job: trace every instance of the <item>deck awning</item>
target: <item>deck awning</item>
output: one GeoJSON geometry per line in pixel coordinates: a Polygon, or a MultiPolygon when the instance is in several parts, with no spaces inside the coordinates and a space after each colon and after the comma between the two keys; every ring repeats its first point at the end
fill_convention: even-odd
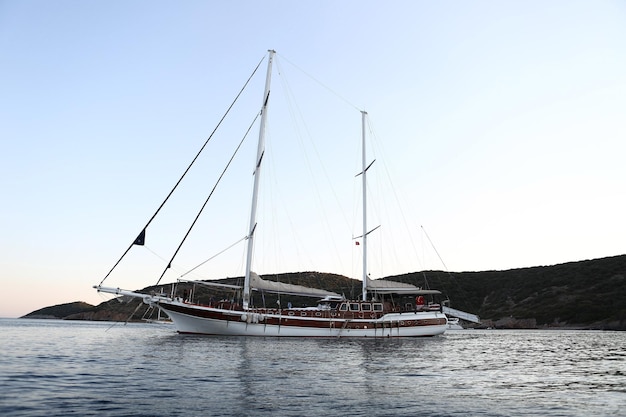
{"type": "Polygon", "coordinates": [[[441,294],[441,292],[437,290],[422,289],[411,284],[403,283],[381,279],[375,280],[368,279],[367,285],[366,287],[367,291],[380,294],[399,294],[422,295],[428,295],[441,294]]]}

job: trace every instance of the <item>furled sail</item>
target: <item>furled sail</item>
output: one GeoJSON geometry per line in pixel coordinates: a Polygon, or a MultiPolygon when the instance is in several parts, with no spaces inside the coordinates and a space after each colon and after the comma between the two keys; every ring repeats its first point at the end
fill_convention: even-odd
{"type": "Polygon", "coordinates": [[[299,285],[283,283],[274,281],[263,280],[258,274],[251,272],[250,275],[250,285],[253,289],[277,293],[301,296],[316,297],[327,297],[325,296],[341,297],[339,294],[321,289],[311,288],[299,285]]]}
{"type": "Polygon", "coordinates": [[[380,280],[372,280],[368,278],[367,281],[367,290],[373,292],[381,294],[419,294],[423,295],[432,294],[440,294],[440,291],[434,290],[425,290],[411,284],[379,279],[380,280]]]}

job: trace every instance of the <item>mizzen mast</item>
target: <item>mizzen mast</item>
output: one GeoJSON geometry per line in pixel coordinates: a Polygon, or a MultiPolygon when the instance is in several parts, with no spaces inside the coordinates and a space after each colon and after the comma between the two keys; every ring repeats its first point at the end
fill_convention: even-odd
{"type": "Polygon", "coordinates": [[[367,257],[367,235],[378,228],[378,226],[368,232],[367,227],[367,187],[366,172],[376,160],[373,161],[367,166],[366,147],[366,129],[367,111],[361,111],[362,117],[362,172],[358,175],[362,175],[362,188],[363,202],[362,200],[363,207],[362,212],[363,220],[362,249],[362,297],[363,301],[367,301],[368,276],[367,257]]]}
{"type": "Polygon", "coordinates": [[[367,201],[366,162],[366,122],[367,112],[362,111],[362,170],[362,184],[363,202],[362,200],[363,207],[362,211],[363,231],[363,242],[362,249],[363,253],[362,260],[362,297],[363,301],[367,301],[367,281],[368,277],[367,270],[367,201]]]}

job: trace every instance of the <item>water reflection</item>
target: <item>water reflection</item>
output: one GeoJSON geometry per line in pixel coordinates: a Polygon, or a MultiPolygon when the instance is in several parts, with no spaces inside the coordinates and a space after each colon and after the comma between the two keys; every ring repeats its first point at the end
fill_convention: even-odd
{"type": "Polygon", "coordinates": [[[107,330],[109,324],[78,324],[59,322],[8,324],[2,322],[0,373],[0,415],[136,415],[181,416],[191,415],[292,416],[332,414],[358,416],[418,415],[463,416],[547,415],[556,416],[618,415],[626,406],[626,333],[563,331],[463,331],[425,339],[294,339],[182,336],[156,325],[115,326],[107,330]]]}

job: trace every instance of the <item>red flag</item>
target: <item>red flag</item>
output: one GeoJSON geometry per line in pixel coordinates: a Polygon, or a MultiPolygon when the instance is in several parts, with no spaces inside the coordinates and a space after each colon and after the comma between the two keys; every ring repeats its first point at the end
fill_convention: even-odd
{"type": "Polygon", "coordinates": [[[356,240],[355,245],[360,245],[360,243],[361,242],[357,241],[356,240]]]}

